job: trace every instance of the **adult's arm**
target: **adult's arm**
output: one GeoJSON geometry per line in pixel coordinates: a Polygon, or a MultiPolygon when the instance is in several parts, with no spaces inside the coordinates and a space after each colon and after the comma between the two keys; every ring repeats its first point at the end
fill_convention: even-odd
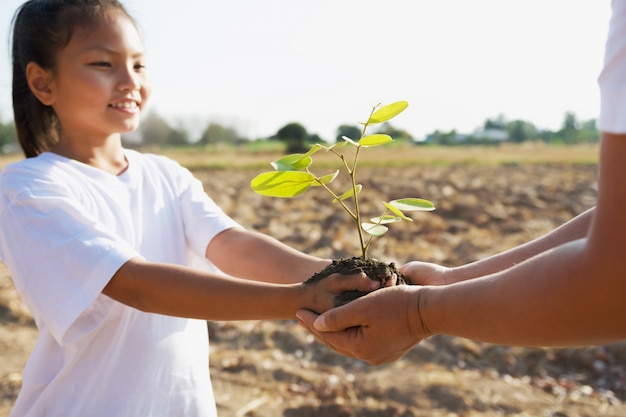
{"type": "Polygon", "coordinates": [[[569,242],[532,257],[517,265],[490,275],[449,285],[382,289],[346,305],[329,311],[320,317],[305,311],[297,313],[302,322],[321,340],[342,353],[376,364],[396,359],[421,340],[433,334],[449,334],[494,343],[525,346],[571,346],[608,343],[626,338],[626,263],[623,258],[626,241],[626,188],[622,185],[626,174],[626,135],[603,133],[601,147],[598,201],[587,237],[569,242]]]}
{"type": "Polygon", "coordinates": [[[446,287],[426,287],[415,310],[419,309],[422,315],[412,315],[423,323],[426,333],[439,333],[452,334],[490,342],[519,345],[565,346],[606,343],[626,338],[626,263],[623,258],[626,245],[626,188],[622,185],[626,174],[626,135],[605,134],[602,138],[600,161],[598,201],[588,237],[570,242],[540,254],[516,266],[495,274],[446,287]]]}
{"type": "Polygon", "coordinates": [[[400,268],[402,272],[412,284],[431,285],[449,284],[487,275],[505,270],[541,253],[566,243],[586,237],[590,227],[595,211],[595,207],[586,211],[546,234],[529,242],[471,263],[465,264],[457,267],[449,268],[430,263],[415,261],[407,263],[400,268]]]}

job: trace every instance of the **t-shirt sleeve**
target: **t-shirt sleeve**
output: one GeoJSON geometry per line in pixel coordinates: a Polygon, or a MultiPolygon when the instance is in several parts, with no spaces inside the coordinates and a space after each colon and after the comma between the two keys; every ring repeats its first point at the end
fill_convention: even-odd
{"type": "MultiPolygon", "coordinates": [[[[129,244],[109,231],[88,213],[69,195],[62,192],[62,188],[40,190],[12,188],[6,184],[7,178],[3,178],[3,197],[0,206],[0,254],[2,259],[10,268],[14,282],[26,304],[39,324],[44,324],[59,344],[66,344],[92,329],[84,328],[84,323],[97,323],[97,320],[85,320],[84,315],[80,321],[81,325],[76,325],[78,320],[94,303],[116,271],[128,260],[139,255],[129,244]]],[[[94,314],[107,314],[100,305],[94,314]]]]}
{"type": "Polygon", "coordinates": [[[626,1],[620,0],[612,0],[612,13],[609,26],[609,31],[605,49],[604,65],[598,79],[601,100],[598,127],[601,131],[612,133],[626,133],[626,1]]]}
{"type": "Polygon", "coordinates": [[[192,173],[186,169],[179,166],[179,180],[183,185],[180,199],[186,236],[192,251],[198,256],[204,258],[208,244],[216,235],[225,230],[236,227],[243,227],[223,211],[206,192],[201,181],[194,177],[192,173]]]}

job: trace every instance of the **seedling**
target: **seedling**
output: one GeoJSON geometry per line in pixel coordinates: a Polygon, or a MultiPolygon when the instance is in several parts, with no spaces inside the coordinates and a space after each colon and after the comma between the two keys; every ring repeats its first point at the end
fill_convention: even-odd
{"type": "Polygon", "coordinates": [[[361,137],[357,140],[344,136],[343,141],[330,146],[314,144],[309,151],[303,154],[291,154],[271,163],[274,171],[261,173],[251,181],[252,188],[256,193],[267,196],[290,198],[301,195],[311,187],[319,186],[326,190],[332,198],[332,203],[339,204],[352,219],[358,232],[362,260],[367,260],[367,253],[373,238],[384,235],[388,230],[387,225],[403,221],[414,221],[404,212],[419,211],[431,211],[436,208],[432,202],[418,198],[403,198],[382,203],[382,214],[363,222],[359,204],[359,195],[362,190],[362,185],[357,183],[356,176],[359,156],[362,149],[383,145],[394,141],[389,135],[379,133],[366,135],[367,128],[391,120],[406,109],[409,104],[405,101],[400,101],[384,106],[374,106],[366,122],[360,122],[363,126],[361,137]],[[310,170],[313,162],[312,156],[322,150],[332,153],[341,161],[341,167],[333,173],[318,176],[310,170]],[[349,188],[342,192],[336,192],[329,186],[340,174],[342,170],[349,178],[349,188]],[[351,162],[344,152],[346,146],[355,148],[351,162]]]}

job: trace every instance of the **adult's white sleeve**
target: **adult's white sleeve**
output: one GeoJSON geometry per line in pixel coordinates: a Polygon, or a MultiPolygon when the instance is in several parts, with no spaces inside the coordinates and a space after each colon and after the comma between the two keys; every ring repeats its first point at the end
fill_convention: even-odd
{"type": "Polygon", "coordinates": [[[611,4],[612,10],[607,41],[605,48],[604,64],[598,80],[601,100],[598,127],[601,131],[615,134],[626,133],[626,0],[612,0],[611,4]]]}

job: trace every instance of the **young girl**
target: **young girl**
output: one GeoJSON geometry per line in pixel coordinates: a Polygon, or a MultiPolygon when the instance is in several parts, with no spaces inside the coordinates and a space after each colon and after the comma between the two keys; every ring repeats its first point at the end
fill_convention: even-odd
{"type": "Polygon", "coordinates": [[[0,177],[0,259],[8,265],[17,288],[35,318],[40,334],[24,373],[22,389],[13,411],[13,416],[216,416],[208,370],[208,338],[205,320],[268,319],[294,319],[296,310],[304,308],[322,312],[333,306],[333,297],[342,290],[370,290],[378,284],[363,277],[334,277],[313,286],[299,283],[331,262],[306,255],[261,234],[245,230],[216,206],[189,172],[165,157],[140,154],[122,147],[120,134],[135,129],[150,93],[141,38],[132,19],[117,0],[29,0],[20,7],[13,22],[13,93],[14,113],[19,139],[27,158],[4,168],[0,177]],[[199,260],[212,269],[206,271],[184,265],[199,265],[199,260]]]}

